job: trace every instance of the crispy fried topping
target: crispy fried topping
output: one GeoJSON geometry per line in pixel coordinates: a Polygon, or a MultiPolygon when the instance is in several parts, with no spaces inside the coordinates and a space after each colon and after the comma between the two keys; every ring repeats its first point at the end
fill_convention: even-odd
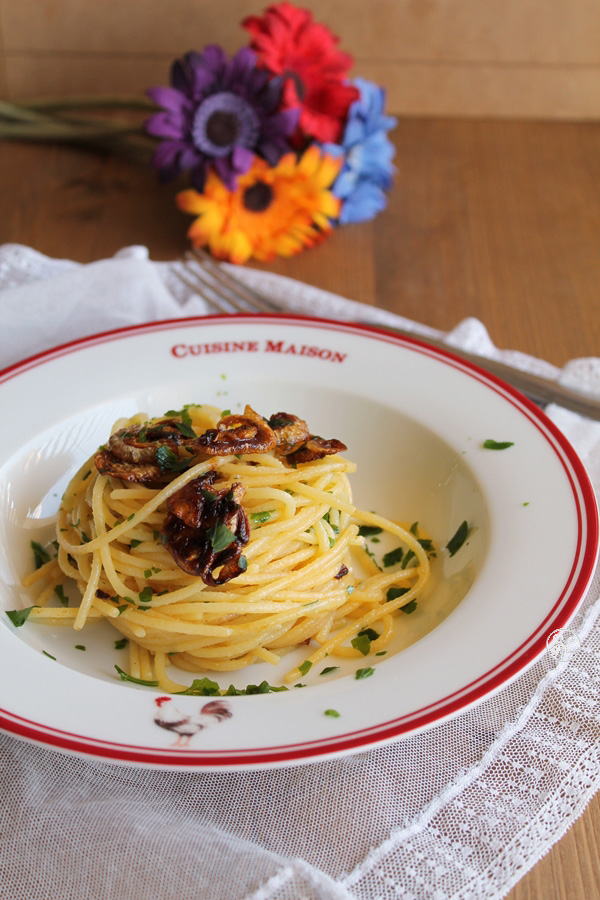
{"type": "Polygon", "coordinates": [[[286,458],[293,464],[303,463],[308,462],[341,452],[347,450],[347,446],[339,440],[335,439],[326,440],[318,436],[310,436],[309,440],[303,445],[292,453],[288,454],[286,458]]]}
{"type": "Polygon", "coordinates": [[[307,423],[303,420],[295,415],[283,412],[279,412],[272,415],[269,420],[269,424],[275,435],[277,444],[275,452],[276,456],[285,456],[302,446],[310,436],[310,432],[307,423]]]}
{"type": "Polygon", "coordinates": [[[204,453],[210,456],[217,455],[263,453],[273,450],[276,446],[276,437],[272,429],[263,417],[257,414],[248,404],[242,414],[227,415],[219,421],[216,429],[209,429],[197,440],[204,453]]]}
{"type": "Polygon", "coordinates": [[[165,419],[159,422],[127,426],[114,433],[109,439],[107,446],[98,452],[95,457],[95,464],[99,472],[131,482],[156,482],[164,479],[166,473],[182,470],[178,462],[188,457],[188,452],[197,451],[198,438],[189,426],[175,419],[165,419]]]}
{"type": "Polygon", "coordinates": [[[105,449],[99,451],[94,458],[95,465],[100,474],[113,476],[129,482],[148,483],[159,481],[163,478],[164,474],[159,465],[150,463],[133,463],[121,459],[113,453],[105,449]]]}
{"type": "Polygon", "coordinates": [[[249,542],[250,529],[246,513],[240,504],[246,489],[239,483],[215,491],[216,472],[211,471],[187,484],[169,498],[167,502],[168,513],[163,523],[162,534],[163,542],[180,568],[188,574],[201,577],[205,584],[214,586],[226,583],[246,569],[246,560],[241,555],[242,548],[249,542]],[[218,577],[213,576],[214,570],[221,567],[218,577]]]}
{"type": "Polygon", "coordinates": [[[174,419],[165,419],[157,423],[127,426],[114,433],[110,438],[107,446],[109,451],[122,460],[137,463],[154,462],[156,458],[156,452],[161,446],[165,446],[177,453],[180,448],[190,447],[195,448],[197,437],[191,430],[181,422],[174,419]]]}

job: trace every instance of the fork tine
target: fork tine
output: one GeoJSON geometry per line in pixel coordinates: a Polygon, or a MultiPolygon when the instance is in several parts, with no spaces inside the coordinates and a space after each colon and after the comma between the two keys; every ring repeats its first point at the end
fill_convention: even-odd
{"type": "Polygon", "coordinates": [[[188,259],[193,258],[198,262],[202,268],[209,272],[213,279],[232,296],[243,304],[240,308],[235,301],[230,301],[236,308],[244,310],[253,309],[265,312],[282,312],[282,306],[259,292],[249,287],[226,271],[212,259],[207,252],[199,248],[195,248],[185,254],[188,259]]]}
{"type": "Polygon", "coordinates": [[[201,263],[188,251],[182,263],[186,273],[194,284],[196,292],[200,294],[221,311],[231,314],[233,312],[248,312],[249,306],[237,294],[230,290],[225,289],[207,270],[205,266],[201,263]]]}
{"type": "Polygon", "coordinates": [[[180,281],[192,290],[192,292],[199,295],[215,309],[219,312],[230,314],[232,311],[231,306],[226,304],[222,299],[216,300],[214,294],[207,290],[205,285],[195,272],[191,272],[184,261],[181,261],[179,266],[173,266],[172,271],[180,281]]]}

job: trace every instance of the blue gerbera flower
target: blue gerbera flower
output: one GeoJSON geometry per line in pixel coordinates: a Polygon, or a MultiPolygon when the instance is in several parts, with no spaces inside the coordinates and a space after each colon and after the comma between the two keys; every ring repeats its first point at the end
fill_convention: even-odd
{"type": "Polygon", "coordinates": [[[339,224],[362,222],[374,218],[387,204],[386,192],[391,186],[395,169],[393,163],[395,149],[386,133],[397,124],[397,120],[384,114],[385,91],[377,85],[362,78],[356,78],[353,83],[358,88],[360,96],[350,107],[341,145],[328,143],[323,145],[325,152],[337,158],[344,157],[344,165],[333,187],[333,193],[342,200],[339,224]]]}

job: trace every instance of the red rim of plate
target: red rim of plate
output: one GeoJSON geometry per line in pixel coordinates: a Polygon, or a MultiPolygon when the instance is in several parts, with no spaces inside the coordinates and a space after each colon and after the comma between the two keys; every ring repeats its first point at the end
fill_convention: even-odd
{"type": "Polygon", "coordinates": [[[261,748],[211,751],[161,749],[102,741],[52,728],[0,709],[0,728],[18,737],[63,751],[121,763],[159,767],[232,769],[295,764],[367,749],[439,724],[490,696],[535,662],[544,650],[550,634],[570,622],[592,577],[598,552],[599,534],[598,512],[594,492],[583,464],[566,438],[535,404],[517,390],[494,375],[444,349],[429,346],[418,338],[401,336],[374,326],[339,322],[324,318],[280,314],[238,314],[172,319],[110,330],[69,342],[30,357],[0,371],[0,385],[24,372],[60,357],[97,345],[139,334],[234,321],[297,324],[304,326],[365,335],[373,339],[399,345],[438,359],[483,383],[508,401],[535,426],[551,446],[562,465],[572,490],[577,514],[578,531],[576,549],[570,573],[552,609],[531,635],[499,664],[453,694],[441,698],[435,703],[372,727],[319,740],[261,748]]]}

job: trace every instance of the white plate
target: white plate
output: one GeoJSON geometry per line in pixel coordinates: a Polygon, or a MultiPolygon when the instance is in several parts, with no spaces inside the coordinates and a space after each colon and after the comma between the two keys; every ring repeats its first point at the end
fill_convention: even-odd
{"type": "MultiPolygon", "coordinates": [[[[407,622],[394,654],[364,661],[376,669],[373,676],[357,681],[353,662],[327,677],[311,671],[302,690],[225,698],[231,717],[197,733],[186,747],[173,746],[175,736],[154,724],[157,692],[120,681],[113,666],[127,659],[114,646],[115,632],[106,624],[87,626],[83,633],[27,623],[17,630],[4,614],[0,622],[0,726],[12,734],[66,751],[127,763],[157,767],[231,769],[293,764],[361,750],[428,727],[456,714],[502,687],[544,652],[549,636],[571,620],[590,580],[598,546],[597,508],[585,470],[567,441],[538,409],[505,384],[447,353],[367,327],[304,318],[240,316],[179,320],[120,330],[71,343],[17,365],[0,374],[0,413],[5,435],[0,450],[1,499],[0,608],[8,610],[32,605],[19,581],[31,566],[30,540],[48,540],[59,499],[71,475],[106,437],[114,419],[143,411],[153,416],[188,402],[206,402],[236,411],[248,403],[266,415],[283,409],[307,419],[312,431],[344,440],[359,468],[353,482],[357,504],[397,519],[423,523],[441,549],[465,518],[471,529],[469,540],[453,558],[442,548],[435,563],[433,588],[407,622]],[[484,450],[482,442],[487,439],[515,442],[505,451],[484,450]]],[[[276,681],[280,674],[264,663],[222,680],[223,686],[276,681]]],[[[187,696],[169,700],[185,715],[197,715],[207,699],[187,696]]]]}

